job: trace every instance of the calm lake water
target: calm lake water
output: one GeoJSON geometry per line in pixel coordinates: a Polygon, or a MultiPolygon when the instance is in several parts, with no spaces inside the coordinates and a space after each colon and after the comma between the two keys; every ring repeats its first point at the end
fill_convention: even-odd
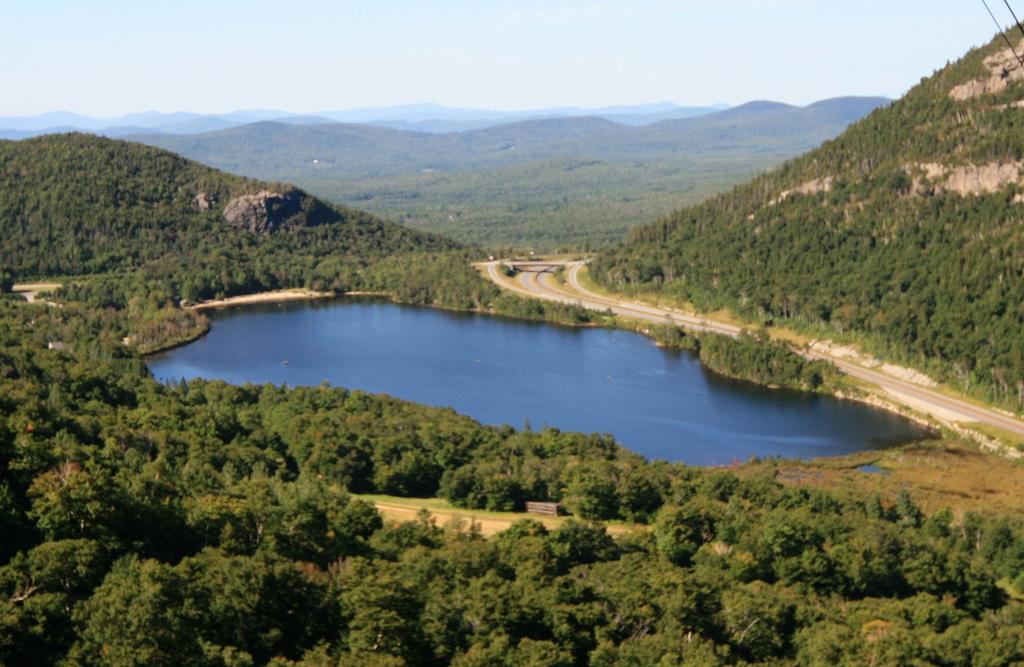
{"type": "Polygon", "coordinates": [[[236,382],[316,385],[326,380],[333,385],[390,395],[431,405],[449,407],[489,424],[550,426],[565,430],[612,433],[625,446],[650,458],[713,466],[770,454],[794,459],[838,455],[884,447],[924,437],[926,432],[908,420],[856,403],[763,388],[722,378],[704,369],[693,354],[661,350],[642,335],[613,330],[568,328],[374,302],[350,300],[248,307],[213,313],[211,333],[196,342],[149,359],[153,374],[164,381],[198,377],[236,382]]]}

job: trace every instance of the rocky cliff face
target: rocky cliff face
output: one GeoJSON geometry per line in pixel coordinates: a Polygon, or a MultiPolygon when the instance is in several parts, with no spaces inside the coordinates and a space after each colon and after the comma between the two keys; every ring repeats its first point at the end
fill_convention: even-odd
{"type": "Polygon", "coordinates": [[[262,191],[254,194],[239,196],[229,201],[225,207],[223,215],[226,222],[238,228],[246,229],[251,232],[263,234],[272,232],[301,210],[302,194],[295,190],[286,192],[262,191]]]}
{"type": "Polygon", "coordinates": [[[204,212],[210,210],[216,202],[215,198],[207,192],[198,192],[193,199],[193,207],[200,212],[204,212]]]}

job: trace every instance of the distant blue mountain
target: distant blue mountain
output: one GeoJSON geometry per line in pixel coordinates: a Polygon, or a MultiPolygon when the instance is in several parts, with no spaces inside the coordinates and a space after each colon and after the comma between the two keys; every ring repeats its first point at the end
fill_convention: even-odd
{"type": "Polygon", "coordinates": [[[544,118],[565,118],[595,116],[628,125],[644,125],[668,119],[695,117],[723,110],[726,106],[683,107],[670,102],[659,102],[650,104],[613,106],[598,108],[562,107],[517,111],[507,111],[448,107],[435,104],[418,104],[299,114],[271,109],[249,109],[220,114],[203,114],[192,112],[141,112],[113,118],[98,118],[62,111],[23,117],[0,117],[0,138],[18,139],[41,134],[77,130],[112,136],[121,136],[132,133],[195,134],[227,129],[256,122],[273,121],[288,124],[324,124],[334,122],[376,125],[415,132],[444,133],[481,129],[511,122],[544,118]]]}

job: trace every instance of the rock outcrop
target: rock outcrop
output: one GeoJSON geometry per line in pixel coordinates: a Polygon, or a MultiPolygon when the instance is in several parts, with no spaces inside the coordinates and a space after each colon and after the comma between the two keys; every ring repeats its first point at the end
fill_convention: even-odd
{"type": "MultiPolygon", "coordinates": [[[[965,101],[988,95],[993,95],[1003,92],[1008,86],[1010,82],[1024,79],[1024,69],[1013,52],[1007,48],[984,60],[984,64],[989,73],[988,78],[973,80],[954,87],[949,94],[950,98],[957,101],[965,101]]],[[[1024,40],[1015,48],[1019,54],[1024,47],[1024,40]]]]}
{"type": "Polygon", "coordinates": [[[996,193],[1011,185],[1021,184],[1021,172],[1024,164],[1017,162],[1010,163],[993,163],[982,165],[971,165],[951,167],[935,163],[922,163],[906,166],[908,172],[923,172],[923,177],[914,178],[913,191],[919,194],[940,191],[951,192],[964,196],[977,196],[996,193]]]}
{"type": "Polygon", "coordinates": [[[302,195],[297,191],[282,192],[263,191],[256,193],[237,197],[229,201],[225,207],[223,215],[226,222],[236,227],[248,230],[253,233],[262,234],[270,233],[281,226],[301,209],[302,195]]]}
{"type": "Polygon", "coordinates": [[[800,195],[808,195],[831,191],[833,186],[834,179],[831,175],[823,178],[814,179],[788,190],[781,192],[778,197],[769,202],[770,207],[785,201],[793,196],[800,195]]]}
{"type": "Polygon", "coordinates": [[[850,346],[839,345],[830,340],[813,340],[810,345],[810,349],[817,353],[842,359],[848,360],[871,369],[878,370],[893,377],[925,387],[932,388],[937,387],[938,383],[928,376],[911,368],[899,366],[878,359],[874,357],[863,353],[850,346]]]}
{"type": "Polygon", "coordinates": [[[193,199],[193,205],[198,211],[203,212],[209,211],[213,207],[216,202],[216,198],[205,192],[198,192],[193,199]]]}

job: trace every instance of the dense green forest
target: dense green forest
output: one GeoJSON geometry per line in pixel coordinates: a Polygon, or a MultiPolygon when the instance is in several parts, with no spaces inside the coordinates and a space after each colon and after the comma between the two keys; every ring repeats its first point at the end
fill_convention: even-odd
{"type": "Polygon", "coordinates": [[[469,131],[432,134],[353,124],[306,125],[261,123],[191,136],[156,134],[131,137],[227,171],[252,177],[293,182],[324,198],[350,204],[418,229],[434,232],[474,245],[530,247],[542,250],[596,247],[621,240],[629,228],[711,195],[821,143],[888,100],[877,98],[838,98],[800,108],[776,103],[758,102],[715,113],[633,127],[594,117],[535,119],[469,131]]]}
{"type": "Polygon", "coordinates": [[[1015,74],[1005,89],[966,99],[954,99],[954,88],[978,80],[1002,81],[1000,65],[987,66],[984,59],[1006,49],[998,40],[922,81],[903,99],[861,121],[834,141],[742,187],[635,231],[625,244],[601,254],[591,267],[595,279],[620,291],[655,291],[689,301],[710,312],[725,306],[757,322],[774,321],[799,328],[814,336],[829,336],[864,344],[870,351],[920,368],[967,391],[1015,409],[1024,409],[1024,212],[1017,200],[1024,190],[1019,163],[1024,155],[1024,127],[1015,104],[1024,94],[1024,85],[1015,74]]]}
{"type": "Polygon", "coordinates": [[[852,388],[840,371],[831,363],[819,360],[808,360],[798,354],[786,343],[771,340],[763,335],[756,335],[745,332],[736,339],[710,333],[702,334],[697,345],[701,362],[710,369],[726,376],[766,386],[780,387],[812,392],[833,393],[841,389],[850,394],[852,388]]]}
{"type": "Polygon", "coordinates": [[[769,475],[743,480],[730,472],[648,462],[621,449],[607,436],[486,427],[452,412],[326,386],[298,389],[203,382],[160,385],[110,331],[111,312],[68,305],[61,309],[0,299],[0,661],[6,664],[217,665],[286,664],[435,665],[668,665],[766,663],[1005,665],[1024,659],[1024,607],[1009,596],[1024,588],[1024,523],[945,512],[924,516],[910,496],[858,498],[780,486],[769,475]],[[558,500],[579,518],[554,531],[527,520],[491,540],[422,521],[385,526],[372,506],[348,494],[358,491],[444,496],[469,507],[517,508],[527,499],[558,500]],[[613,540],[594,520],[618,517],[649,524],[651,529],[613,540]]]}
{"type": "Polygon", "coordinates": [[[188,279],[178,284],[182,298],[195,299],[287,283],[311,276],[343,283],[363,265],[400,252],[448,250],[457,245],[439,237],[421,234],[351,209],[328,205],[288,185],[256,182],[216,171],[158,149],[81,134],[49,135],[19,142],[0,142],[0,256],[5,266],[23,277],[107,274],[151,267],[153,272],[175,273],[187,265],[188,279]],[[274,195],[247,201],[266,192],[274,195]]]}
{"type": "Polygon", "coordinates": [[[179,303],[294,287],[341,292],[366,290],[384,292],[406,303],[577,323],[589,323],[594,316],[579,308],[534,302],[501,293],[470,265],[480,255],[441,237],[417,232],[352,209],[329,205],[289,185],[253,181],[220,172],[152,147],[80,134],[65,134],[0,144],[0,273],[26,279],[57,277],[67,279],[59,297],[123,312],[117,326],[144,352],[192,338],[206,329],[203,317],[177,307],[179,303]]]}

